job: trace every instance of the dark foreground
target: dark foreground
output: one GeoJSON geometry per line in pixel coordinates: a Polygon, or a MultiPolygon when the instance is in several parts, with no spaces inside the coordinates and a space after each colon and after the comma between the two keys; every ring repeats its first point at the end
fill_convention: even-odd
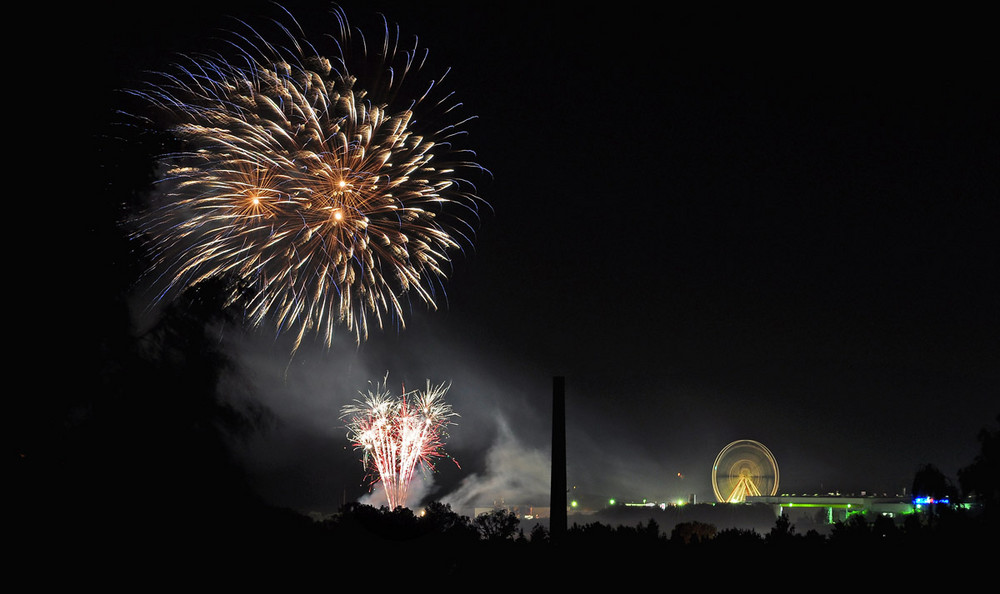
{"type": "Polygon", "coordinates": [[[48,517],[18,520],[13,565],[33,589],[91,585],[110,591],[214,587],[301,591],[348,587],[407,588],[422,583],[444,586],[541,586],[556,580],[560,587],[593,585],[589,580],[614,578],[615,588],[646,584],[652,579],[663,589],[682,583],[720,587],[751,583],[767,587],[795,585],[919,585],[928,578],[961,580],[986,575],[988,550],[995,550],[996,529],[982,515],[945,507],[933,515],[913,515],[901,523],[856,517],[835,526],[827,537],[811,530],[801,534],[784,516],[766,533],[743,529],[722,529],[697,522],[677,524],[667,534],[652,520],[629,525],[572,522],[566,533],[553,535],[539,524],[527,525],[503,509],[472,519],[454,513],[447,505],[432,503],[420,517],[405,509],[387,510],[352,503],[327,520],[316,521],[289,510],[260,507],[200,514],[151,511],[127,521],[99,514],[60,515],[56,509],[48,517]]]}

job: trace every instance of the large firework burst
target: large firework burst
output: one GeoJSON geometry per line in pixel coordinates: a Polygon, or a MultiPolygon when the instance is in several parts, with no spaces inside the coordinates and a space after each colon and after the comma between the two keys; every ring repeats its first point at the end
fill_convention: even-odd
{"type": "Polygon", "coordinates": [[[427,55],[416,43],[402,48],[399,34],[386,23],[382,43],[372,49],[358,31],[352,31],[342,10],[334,7],[335,34],[322,38],[333,46],[324,53],[306,39],[297,23],[278,25],[280,45],[251,28],[232,36],[233,57],[205,56],[190,57],[135,94],[156,107],[183,148],[161,156],[160,196],[140,220],[139,235],[150,243],[153,275],[161,284],[159,297],[190,287],[209,277],[230,276],[247,300],[248,321],[255,325],[271,318],[279,329],[294,332],[296,350],[307,332],[316,331],[329,347],[336,327],[343,324],[360,341],[367,338],[370,326],[404,325],[404,311],[409,295],[435,309],[452,251],[461,248],[481,200],[460,172],[479,168],[468,152],[453,144],[468,119],[458,120],[451,94],[436,99],[441,80],[418,84],[416,93],[407,94],[427,55]]]}
{"type": "Polygon", "coordinates": [[[358,449],[363,451],[363,465],[372,471],[373,483],[381,482],[390,508],[405,506],[412,477],[418,466],[433,471],[434,459],[445,456],[443,449],[446,428],[455,414],[443,399],[449,388],[444,383],[434,386],[428,381],[425,389],[406,392],[399,398],[392,396],[385,383],[374,385],[364,397],[343,408],[341,419],[346,421],[350,439],[358,449]]]}

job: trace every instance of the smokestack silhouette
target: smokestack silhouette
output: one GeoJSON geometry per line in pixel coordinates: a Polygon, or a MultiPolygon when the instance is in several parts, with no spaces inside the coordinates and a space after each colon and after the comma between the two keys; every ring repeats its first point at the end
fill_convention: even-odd
{"type": "Polygon", "coordinates": [[[553,542],[561,540],[567,528],[567,500],[566,455],[565,404],[565,378],[557,375],[553,380],[553,391],[551,463],[550,537],[553,542]]]}

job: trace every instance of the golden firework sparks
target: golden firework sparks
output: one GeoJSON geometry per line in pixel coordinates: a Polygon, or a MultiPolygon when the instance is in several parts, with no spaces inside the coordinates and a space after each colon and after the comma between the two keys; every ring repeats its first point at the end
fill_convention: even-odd
{"type": "Polygon", "coordinates": [[[451,252],[459,250],[482,201],[459,172],[483,169],[453,143],[468,119],[455,122],[453,98],[432,99],[441,81],[429,81],[410,96],[403,92],[419,71],[427,52],[414,44],[401,51],[387,23],[377,57],[363,50],[357,76],[345,50],[352,42],[344,12],[333,9],[339,32],[333,51],[324,55],[305,39],[298,24],[282,28],[284,45],[273,45],[255,31],[237,35],[236,58],[194,57],[159,76],[159,81],[133,93],[157,107],[169,120],[168,130],[184,144],[182,150],[160,156],[163,174],[156,203],[141,217],[139,233],[151,248],[153,274],[166,284],[160,296],[188,288],[209,277],[229,275],[251,289],[246,313],[253,325],[272,318],[279,329],[294,331],[296,350],[307,332],[316,331],[329,347],[336,327],[343,324],[360,341],[367,338],[370,326],[404,325],[404,305],[411,294],[431,308],[437,308],[437,284],[445,278],[451,252]],[[370,87],[357,77],[374,71],[370,87]],[[417,115],[432,114],[419,123],[417,115]]]}

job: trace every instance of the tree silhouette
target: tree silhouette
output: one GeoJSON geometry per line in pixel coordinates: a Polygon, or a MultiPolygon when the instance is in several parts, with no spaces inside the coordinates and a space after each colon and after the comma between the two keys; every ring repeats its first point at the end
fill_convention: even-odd
{"type": "Polygon", "coordinates": [[[786,514],[781,514],[776,520],[775,524],[765,537],[765,542],[770,545],[775,546],[786,546],[794,540],[795,536],[795,528],[786,514]]]}
{"type": "Polygon", "coordinates": [[[670,540],[675,543],[690,544],[695,544],[709,541],[716,536],[717,529],[714,525],[696,521],[677,523],[671,531],[670,540]]]}
{"type": "Polygon", "coordinates": [[[919,467],[915,474],[912,489],[913,495],[919,497],[930,497],[934,499],[942,499],[950,497],[955,494],[955,490],[949,480],[935,465],[928,463],[919,467]]]}
{"type": "Polygon", "coordinates": [[[532,544],[541,545],[548,544],[550,541],[548,532],[545,527],[538,523],[536,523],[532,528],[529,534],[529,539],[532,544]]]}
{"type": "Polygon", "coordinates": [[[831,544],[852,547],[871,544],[871,540],[872,530],[863,514],[852,514],[844,521],[839,521],[835,523],[830,535],[831,544]]]}
{"type": "MultiPolygon", "coordinates": [[[[971,464],[959,470],[958,479],[963,493],[973,498],[984,506],[984,517],[987,524],[995,527],[1000,521],[1000,428],[991,429],[987,427],[982,429],[978,435],[981,449],[971,464]]],[[[1000,414],[996,418],[1000,424],[1000,414]]]]}
{"type": "Polygon", "coordinates": [[[512,539],[516,534],[519,524],[519,520],[513,512],[500,508],[478,515],[473,521],[481,536],[484,540],[492,542],[507,540],[512,539]]]}
{"type": "Polygon", "coordinates": [[[436,542],[449,547],[468,547],[480,539],[478,529],[469,518],[453,511],[449,505],[438,501],[433,501],[425,507],[422,515],[418,519],[421,526],[421,532],[428,535],[436,542]]]}

